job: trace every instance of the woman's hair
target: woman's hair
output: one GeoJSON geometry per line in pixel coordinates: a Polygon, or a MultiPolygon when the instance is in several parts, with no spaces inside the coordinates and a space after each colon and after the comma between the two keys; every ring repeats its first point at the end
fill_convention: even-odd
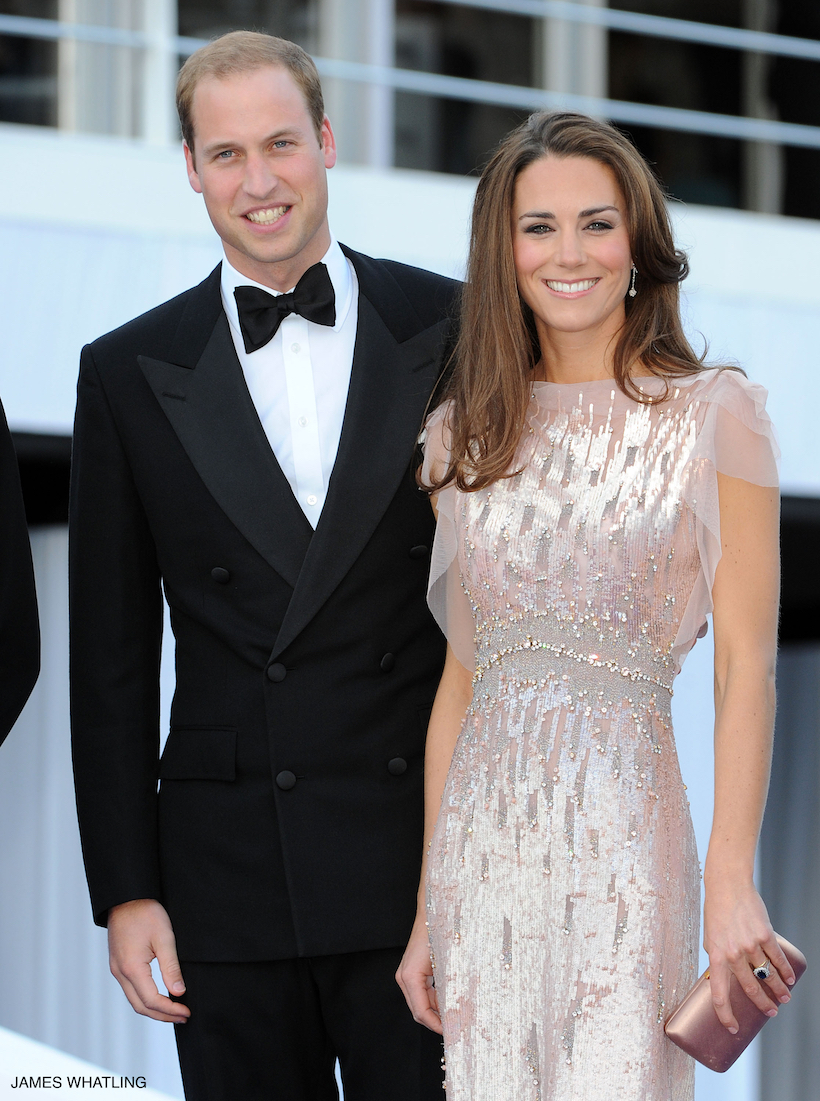
{"type": "Polygon", "coordinates": [[[176,103],[183,138],[194,156],[193,100],[196,87],[202,79],[210,77],[219,79],[272,66],[283,68],[289,73],[302,93],[315,130],[320,141],[324,115],[323,96],[318,72],[312,58],[299,46],[292,42],[266,34],[248,31],[233,31],[220,36],[191,55],[182,66],[178,76],[176,88],[176,103]]]}
{"type": "Polygon", "coordinates": [[[452,356],[452,372],[439,397],[453,401],[448,421],[452,431],[451,466],[427,489],[433,492],[453,480],[462,491],[477,490],[511,474],[530,399],[531,373],[541,354],[532,311],[519,295],[513,254],[512,215],[517,178],[526,167],[544,157],[584,157],[610,168],[623,196],[631,252],[637,271],[637,297],[625,299],[626,318],[613,350],[615,384],[627,395],[643,402],[664,400],[666,393],[654,399],[640,393],[629,375],[638,363],[642,372],[668,378],[702,371],[703,365],[683,333],[679,310],[679,285],[689,272],[685,254],[675,248],[664,192],[649,166],[628,139],[612,126],[583,115],[566,112],[536,112],[503,140],[481,176],[474,201],[467,280],[462,296],[460,334],[452,356]]]}

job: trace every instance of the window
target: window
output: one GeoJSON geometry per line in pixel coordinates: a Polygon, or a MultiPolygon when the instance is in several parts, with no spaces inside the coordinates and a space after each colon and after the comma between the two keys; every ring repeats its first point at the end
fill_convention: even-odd
{"type": "MultiPolygon", "coordinates": [[[[45,126],[56,126],[58,121],[57,102],[58,43],[38,38],[13,36],[0,33],[0,121],[45,126]]],[[[25,16],[43,19],[57,19],[57,0],[0,0],[0,15],[25,16]]]]}

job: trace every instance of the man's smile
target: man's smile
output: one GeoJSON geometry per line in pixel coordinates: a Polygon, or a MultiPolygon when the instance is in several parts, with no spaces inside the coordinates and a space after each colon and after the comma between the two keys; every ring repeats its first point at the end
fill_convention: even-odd
{"type": "Polygon", "coordinates": [[[255,224],[262,225],[272,225],[282,217],[291,208],[287,204],[274,207],[266,208],[249,212],[243,216],[255,224]]]}

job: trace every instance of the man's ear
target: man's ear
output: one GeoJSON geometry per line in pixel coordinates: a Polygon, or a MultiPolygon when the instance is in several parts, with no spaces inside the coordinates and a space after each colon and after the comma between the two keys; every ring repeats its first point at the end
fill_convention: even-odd
{"type": "Polygon", "coordinates": [[[187,142],[183,140],[183,149],[186,165],[186,169],[190,185],[195,192],[201,194],[202,188],[195,165],[194,155],[187,142]]]}
{"type": "Polygon", "coordinates": [[[335,139],[328,116],[324,116],[320,136],[320,142],[324,155],[324,159],[325,167],[329,169],[335,165],[337,158],[337,151],[335,139]]]}

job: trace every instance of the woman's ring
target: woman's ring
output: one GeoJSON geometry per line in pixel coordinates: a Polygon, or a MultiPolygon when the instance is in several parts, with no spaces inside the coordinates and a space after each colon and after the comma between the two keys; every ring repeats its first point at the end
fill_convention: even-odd
{"type": "Polygon", "coordinates": [[[771,962],[766,958],[764,964],[756,966],[755,965],[751,965],[755,977],[760,980],[765,980],[769,978],[771,973],[771,962]]]}

